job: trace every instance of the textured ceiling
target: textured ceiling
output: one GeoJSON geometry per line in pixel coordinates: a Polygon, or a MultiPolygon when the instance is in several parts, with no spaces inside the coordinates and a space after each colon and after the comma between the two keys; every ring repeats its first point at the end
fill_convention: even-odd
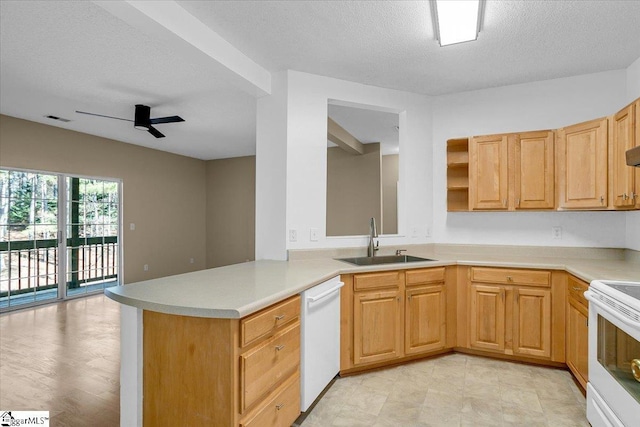
{"type": "Polygon", "coordinates": [[[503,0],[486,2],[483,28],[476,42],[466,43],[441,48],[434,38],[428,1],[214,1],[179,1],[181,5],[258,63],[271,70],[291,69],[384,87],[432,95],[450,93],[625,68],[640,56],[640,1],[570,1],[503,0]]]}
{"type": "MultiPolygon", "coordinates": [[[[440,48],[434,39],[428,1],[177,1],[181,6],[268,72],[290,69],[384,87],[435,95],[625,68],[640,56],[640,1],[486,1],[484,27],[476,42],[440,48]]],[[[0,1],[0,113],[203,159],[255,154],[256,98],[234,86],[231,72],[195,64],[189,55],[164,43],[162,38],[126,23],[89,1],[0,1]],[[75,109],[130,119],[136,102],[152,106],[152,116],[181,115],[187,122],[157,126],[168,138],[157,140],[147,133],[135,131],[128,122],[77,115],[75,109]],[[49,113],[73,120],[65,124],[42,118],[49,113]]]]}

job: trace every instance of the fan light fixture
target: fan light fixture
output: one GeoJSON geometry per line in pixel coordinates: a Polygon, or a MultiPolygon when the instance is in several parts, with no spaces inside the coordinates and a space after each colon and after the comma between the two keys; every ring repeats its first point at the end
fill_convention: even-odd
{"type": "Polygon", "coordinates": [[[441,47],[453,44],[461,43],[476,40],[479,32],[481,24],[484,0],[431,0],[432,15],[434,22],[434,30],[441,47]]]}

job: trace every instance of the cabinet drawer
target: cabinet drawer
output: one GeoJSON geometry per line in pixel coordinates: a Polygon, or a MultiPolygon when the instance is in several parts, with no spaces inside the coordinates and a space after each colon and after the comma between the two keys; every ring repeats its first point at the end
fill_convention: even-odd
{"type": "Polygon", "coordinates": [[[585,307],[588,307],[588,302],[584,296],[584,292],[590,288],[588,284],[572,276],[569,276],[567,286],[568,293],[569,297],[575,300],[581,304],[585,307]]]}
{"type": "Polygon", "coordinates": [[[380,288],[400,287],[400,272],[396,271],[391,271],[389,272],[381,272],[365,274],[358,274],[354,276],[354,290],[358,291],[361,290],[366,290],[380,288]]]}
{"type": "Polygon", "coordinates": [[[413,270],[409,270],[405,273],[406,275],[406,284],[407,286],[433,282],[443,282],[445,275],[445,267],[436,268],[413,270]]]}
{"type": "Polygon", "coordinates": [[[271,390],[283,379],[298,370],[300,359],[300,324],[297,322],[255,348],[241,355],[240,377],[241,387],[241,412],[250,407],[271,390]]]}
{"type": "Polygon", "coordinates": [[[242,320],[240,324],[241,335],[239,340],[242,348],[252,343],[261,338],[270,336],[280,327],[289,323],[299,318],[300,310],[300,297],[296,296],[285,301],[265,309],[242,320]]]}
{"type": "Polygon", "coordinates": [[[550,287],[551,273],[548,271],[512,269],[505,269],[489,268],[473,267],[471,270],[471,281],[475,282],[479,282],[503,284],[512,284],[533,286],[550,287]]]}
{"type": "Polygon", "coordinates": [[[286,381],[272,398],[266,400],[255,412],[248,416],[247,420],[241,423],[241,427],[263,427],[267,426],[274,427],[290,427],[300,413],[300,376],[296,374],[286,381]]]}

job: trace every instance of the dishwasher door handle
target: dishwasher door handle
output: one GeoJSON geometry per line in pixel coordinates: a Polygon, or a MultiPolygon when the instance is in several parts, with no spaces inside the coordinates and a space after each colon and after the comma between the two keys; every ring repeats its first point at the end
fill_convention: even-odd
{"type": "Polygon", "coordinates": [[[310,303],[316,302],[329,296],[337,291],[342,287],[344,286],[344,282],[337,282],[336,286],[326,291],[321,293],[316,296],[308,296],[307,298],[307,302],[310,303]]]}

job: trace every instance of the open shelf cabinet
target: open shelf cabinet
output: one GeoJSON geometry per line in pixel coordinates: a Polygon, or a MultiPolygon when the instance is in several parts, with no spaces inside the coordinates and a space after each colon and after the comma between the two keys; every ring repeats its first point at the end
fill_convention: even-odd
{"type": "Polygon", "coordinates": [[[469,211],[469,153],[468,138],[460,138],[458,139],[451,139],[447,141],[447,211],[469,211]]]}

